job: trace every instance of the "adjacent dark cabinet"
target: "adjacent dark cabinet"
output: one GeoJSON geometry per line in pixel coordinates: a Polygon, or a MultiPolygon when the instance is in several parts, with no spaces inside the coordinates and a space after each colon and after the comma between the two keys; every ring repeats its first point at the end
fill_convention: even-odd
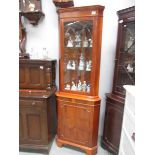
{"type": "Polygon", "coordinates": [[[101,47],[102,33],[102,25],[104,6],[94,5],[96,6],[75,7],[59,9],[57,11],[59,16],[60,44],[60,85],[60,91],[56,93],[57,100],[58,118],[58,124],[56,140],[57,145],[60,147],[63,145],[70,145],[79,148],[87,153],[87,155],[95,155],[97,151],[98,128],[99,124],[100,101],[102,101],[98,95],[99,82],[100,62],[101,47]]]}
{"type": "Polygon", "coordinates": [[[125,85],[134,85],[135,83],[135,8],[134,6],[129,8],[121,10],[117,12],[119,17],[118,24],[118,30],[117,45],[115,61],[115,66],[113,84],[113,88],[111,93],[107,93],[106,96],[106,105],[105,116],[103,134],[101,141],[101,146],[102,146],[111,152],[115,154],[118,154],[121,133],[122,127],[122,123],[124,107],[125,99],[125,89],[122,87],[125,85]]]}
{"type": "Polygon", "coordinates": [[[19,87],[23,89],[33,89],[52,90],[50,89],[54,86],[56,86],[55,81],[55,74],[56,60],[49,61],[47,60],[39,60],[25,59],[21,59],[19,63],[19,87]]]}
{"type": "Polygon", "coordinates": [[[48,154],[50,150],[52,140],[53,140],[56,133],[57,120],[56,113],[56,103],[55,94],[56,90],[55,81],[55,65],[56,61],[41,60],[21,59],[19,65],[20,70],[19,73],[19,87],[20,85],[19,94],[19,147],[20,151],[24,151],[41,152],[48,154]],[[41,70],[40,68],[41,65],[41,70]],[[50,85],[50,90],[49,88],[50,85]]]}

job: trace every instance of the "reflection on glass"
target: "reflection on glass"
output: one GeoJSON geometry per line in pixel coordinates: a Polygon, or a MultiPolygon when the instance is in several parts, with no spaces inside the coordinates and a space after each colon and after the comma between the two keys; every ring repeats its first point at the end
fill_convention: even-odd
{"type": "Polygon", "coordinates": [[[125,91],[123,87],[123,85],[134,85],[135,83],[135,24],[134,22],[130,22],[125,24],[124,25],[123,37],[124,37],[123,49],[120,53],[120,59],[118,67],[118,74],[117,87],[116,89],[121,92],[125,93],[125,91]]]}
{"type": "Polygon", "coordinates": [[[75,21],[71,22],[65,22],[64,27],[64,47],[65,45],[64,52],[64,88],[65,90],[76,91],[84,93],[90,93],[91,89],[90,81],[92,66],[92,48],[93,44],[92,37],[92,27],[93,29],[92,21],[75,21]]]}

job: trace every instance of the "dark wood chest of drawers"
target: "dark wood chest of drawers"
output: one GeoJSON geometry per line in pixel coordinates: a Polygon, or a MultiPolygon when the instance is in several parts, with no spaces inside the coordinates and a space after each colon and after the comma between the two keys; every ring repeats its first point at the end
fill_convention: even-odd
{"type": "Polygon", "coordinates": [[[42,152],[47,154],[49,153],[52,141],[53,140],[56,133],[57,120],[56,117],[56,109],[55,94],[56,90],[55,83],[55,66],[52,61],[26,60],[20,60],[20,76],[19,81],[20,79],[19,101],[19,147],[20,151],[42,152]],[[52,70],[52,65],[54,65],[53,69],[52,70]]]}

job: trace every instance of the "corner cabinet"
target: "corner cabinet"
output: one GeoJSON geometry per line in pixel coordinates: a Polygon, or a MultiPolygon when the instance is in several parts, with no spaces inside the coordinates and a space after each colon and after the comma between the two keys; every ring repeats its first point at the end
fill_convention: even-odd
{"type": "Polygon", "coordinates": [[[94,155],[97,151],[98,123],[99,125],[100,99],[98,93],[99,84],[100,62],[101,45],[102,33],[102,23],[104,6],[97,6],[74,7],[70,8],[58,9],[59,20],[60,36],[60,91],[56,93],[57,98],[58,120],[58,125],[56,141],[58,146],[61,146],[66,144],[81,148],[83,150],[89,155],[94,155]]]}
{"type": "Polygon", "coordinates": [[[110,93],[106,94],[106,105],[105,116],[103,134],[101,142],[101,145],[108,150],[115,154],[118,154],[121,133],[122,127],[122,123],[124,107],[125,97],[125,89],[122,87],[125,85],[134,85],[135,83],[135,8],[134,6],[129,8],[121,10],[117,12],[119,17],[118,24],[118,30],[117,45],[115,61],[115,66],[113,84],[113,88],[112,93],[110,93]]]}

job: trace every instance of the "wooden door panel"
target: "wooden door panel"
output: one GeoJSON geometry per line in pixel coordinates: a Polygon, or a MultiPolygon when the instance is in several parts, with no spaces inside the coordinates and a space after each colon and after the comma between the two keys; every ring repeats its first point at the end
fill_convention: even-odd
{"type": "Polygon", "coordinates": [[[105,122],[106,122],[104,134],[105,135],[104,138],[108,144],[112,146],[113,148],[117,149],[119,146],[120,137],[122,125],[122,117],[123,113],[122,110],[121,110],[114,105],[110,103],[107,103],[107,108],[105,118],[105,122]]]}
{"type": "Polygon", "coordinates": [[[19,83],[22,84],[26,83],[26,68],[24,67],[20,67],[19,70],[19,83]]]}
{"type": "Polygon", "coordinates": [[[30,77],[30,83],[33,84],[39,84],[40,82],[40,75],[39,77],[40,72],[38,68],[34,67],[31,67],[29,71],[30,71],[29,77],[30,75],[29,79],[30,77]]]}
{"type": "Polygon", "coordinates": [[[48,139],[47,135],[48,135],[47,125],[46,121],[47,122],[46,112],[38,108],[26,108],[24,109],[25,113],[25,117],[26,131],[25,130],[26,134],[26,143],[34,144],[32,143],[39,144],[43,144],[47,143],[47,137],[48,139]]]}
{"type": "Polygon", "coordinates": [[[40,123],[41,119],[39,113],[38,115],[36,114],[30,114],[28,115],[27,116],[27,126],[29,127],[28,130],[28,138],[35,140],[40,140],[41,138],[41,121],[40,123]]]}
{"type": "Polygon", "coordinates": [[[87,110],[87,108],[86,107],[82,107],[74,105],[63,104],[62,109],[62,132],[61,130],[62,135],[64,138],[77,143],[83,144],[87,144],[89,142],[91,126],[91,115],[92,115],[91,111],[87,110]]]}

